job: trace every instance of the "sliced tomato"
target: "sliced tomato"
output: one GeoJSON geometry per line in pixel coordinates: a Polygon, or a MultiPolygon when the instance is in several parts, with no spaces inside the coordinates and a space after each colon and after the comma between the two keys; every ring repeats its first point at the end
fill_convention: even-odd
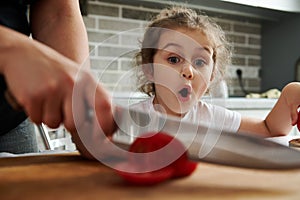
{"type": "Polygon", "coordinates": [[[156,164],[160,165],[164,163],[167,158],[175,158],[180,157],[165,167],[170,167],[174,168],[174,173],[172,177],[177,178],[181,177],[188,176],[193,173],[197,167],[197,162],[189,161],[185,148],[179,140],[168,134],[161,132],[157,133],[153,132],[149,132],[136,139],[129,149],[129,151],[137,153],[146,153],[155,151],[165,147],[166,145],[171,144],[162,151],[160,156],[152,157],[148,155],[142,158],[138,158],[138,160],[133,160],[137,158],[135,157],[132,158],[131,162],[135,163],[139,163],[142,165],[147,165],[147,166],[156,164]]]}
{"type": "Polygon", "coordinates": [[[144,154],[131,154],[127,162],[121,163],[116,167],[116,172],[125,180],[130,183],[138,185],[151,185],[159,183],[169,179],[170,178],[178,178],[187,176],[191,174],[197,168],[197,163],[189,160],[185,148],[181,142],[172,136],[168,134],[161,132],[157,133],[151,132],[142,135],[135,140],[128,151],[138,153],[146,153],[144,154]]]}
{"type": "Polygon", "coordinates": [[[300,132],[300,112],[299,110],[298,114],[297,127],[300,132]]]}
{"type": "Polygon", "coordinates": [[[121,162],[123,163],[119,163],[116,167],[116,173],[123,178],[126,182],[131,184],[144,186],[147,185],[152,185],[160,183],[165,181],[171,178],[173,174],[173,169],[169,167],[154,171],[151,172],[139,173],[128,172],[129,169],[132,170],[138,166],[131,164],[133,163],[125,162],[121,162]]]}
{"type": "Polygon", "coordinates": [[[175,161],[173,165],[175,169],[174,170],[173,178],[178,178],[185,177],[191,175],[196,169],[198,164],[199,163],[188,160],[186,153],[180,157],[177,161],[175,161]]]}
{"type": "Polygon", "coordinates": [[[146,166],[150,169],[157,169],[161,168],[166,167],[176,160],[185,152],[184,146],[177,140],[170,135],[161,132],[157,133],[151,132],[142,135],[135,140],[128,151],[141,154],[134,154],[130,157],[130,161],[137,164],[141,165],[146,166]]]}

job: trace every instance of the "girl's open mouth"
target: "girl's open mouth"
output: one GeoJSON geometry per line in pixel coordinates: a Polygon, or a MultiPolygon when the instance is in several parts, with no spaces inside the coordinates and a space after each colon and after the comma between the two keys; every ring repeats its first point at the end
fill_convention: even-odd
{"type": "Polygon", "coordinates": [[[191,87],[189,85],[185,85],[184,87],[180,89],[178,93],[179,93],[179,100],[183,102],[188,101],[190,98],[191,91],[191,87]]]}

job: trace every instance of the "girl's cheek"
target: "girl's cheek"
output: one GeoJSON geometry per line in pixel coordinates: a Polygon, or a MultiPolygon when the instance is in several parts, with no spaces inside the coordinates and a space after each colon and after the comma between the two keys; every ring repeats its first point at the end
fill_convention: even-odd
{"type": "Polygon", "coordinates": [[[155,84],[158,84],[167,88],[171,90],[172,91],[174,91],[175,87],[176,89],[180,83],[180,74],[174,69],[167,66],[161,65],[155,65],[154,68],[154,80],[155,84]]]}

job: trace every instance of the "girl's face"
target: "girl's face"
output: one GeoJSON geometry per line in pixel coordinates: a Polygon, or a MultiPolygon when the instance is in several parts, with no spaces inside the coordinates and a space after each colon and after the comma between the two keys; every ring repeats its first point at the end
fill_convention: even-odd
{"type": "Polygon", "coordinates": [[[180,28],[175,30],[170,30],[164,31],[160,37],[158,44],[157,51],[153,59],[153,71],[146,73],[148,78],[155,83],[155,92],[154,104],[159,104],[158,110],[167,114],[178,116],[182,116],[193,107],[206,91],[213,76],[214,65],[212,55],[213,57],[213,50],[207,38],[202,31],[180,28]]]}

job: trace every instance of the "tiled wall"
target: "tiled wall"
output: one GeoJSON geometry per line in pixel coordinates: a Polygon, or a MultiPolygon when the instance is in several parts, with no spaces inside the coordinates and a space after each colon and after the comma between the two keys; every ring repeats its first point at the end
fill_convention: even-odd
{"type": "MultiPolygon", "coordinates": [[[[88,32],[91,54],[92,67],[100,80],[109,91],[132,91],[136,89],[134,80],[135,78],[129,76],[132,69],[132,57],[139,47],[139,40],[142,36],[144,27],[151,16],[159,12],[160,8],[130,5],[126,4],[118,4],[106,2],[99,0],[89,0],[87,8],[88,14],[84,19],[88,32]]],[[[239,85],[236,73],[236,69],[241,69],[244,77],[243,82],[246,90],[256,92],[260,92],[260,80],[259,73],[261,66],[261,58],[260,54],[261,46],[261,25],[259,21],[251,19],[241,19],[227,15],[227,18],[216,18],[217,21],[225,31],[230,40],[233,44],[234,50],[233,62],[232,66],[228,66],[228,76],[231,82],[228,82],[229,96],[241,96],[243,93],[239,85]]],[[[214,13],[215,17],[219,13],[214,13]]]]}

